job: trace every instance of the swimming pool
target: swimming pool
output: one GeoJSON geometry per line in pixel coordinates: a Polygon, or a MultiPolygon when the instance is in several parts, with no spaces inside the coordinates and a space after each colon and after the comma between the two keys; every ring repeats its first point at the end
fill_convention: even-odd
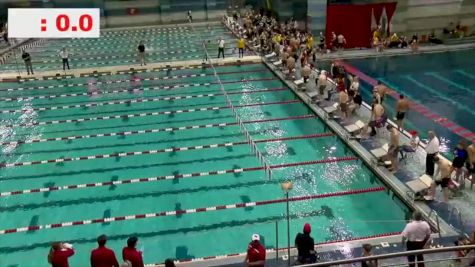
{"type": "MultiPolygon", "coordinates": [[[[226,56],[237,55],[235,40],[221,25],[215,25],[205,26],[171,26],[142,29],[106,30],[101,32],[101,38],[95,39],[69,39],[49,40],[40,46],[26,49],[31,55],[33,67],[35,71],[57,70],[62,69],[62,64],[58,54],[62,48],[66,48],[70,54],[70,67],[74,69],[82,68],[133,64],[137,63],[137,47],[140,41],[143,41],[146,47],[146,62],[167,62],[181,60],[199,60],[203,58],[202,45],[200,37],[209,42],[207,46],[213,55],[217,50],[218,39],[222,37],[227,43],[225,51],[226,56]]],[[[0,70],[8,72],[24,71],[24,64],[18,51],[16,58],[10,58],[7,64],[0,66],[0,70]]]]}
{"type": "Polygon", "coordinates": [[[245,251],[249,237],[254,233],[260,233],[267,248],[276,247],[276,221],[279,233],[278,246],[285,247],[285,203],[268,201],[284,198],[279,183],[288,179],[295,181],[291,197],[350,191],[355,194],[291,201],[291,237],[300,231],[305,222],[312,223],[315,240],[320,242],[376,235],[401,231],[410,210],[389,191],[369,169],[355,158],[353,153],[279,80],[260,63],[238,66],[222,66],[217,69],[224,86],[250,134],[273,169],[272,180],[268,179],[240,130],[210,70],[197,67],[137,74],[142,80],[140,84],[127,82],[131,75],[100,76],[95,80],[102,94],[92,96],[85,94],[88,78],[28,82],[20,84],[1,84],[1,139],[2,145],[0,185],[0,266],[38,266],[32,262],[44,262],[51,242],[55,240],[70,241],[78,252],[70,261],[72,266],[85,266],[98,234],[109,235],[109,246],[119,254],[128,236],[137,235],[146,263],[162,262],[167,258],[184,259],[245,251]],[[23,232],[21,227],[30,227],[31,231],[23,232]],[[241,206],[235,203],[252,203],[241,206]],[[364,193],[367,188],[375,191],[364,193]]]}
{"type": "MultiPolygon", "coordinates": [[[[453,148],[459,140],[463,138],[469,140],[475,139],[475,112],[473,108],[475,93],[475,64],[473,60],[475,49],[462,51],[387,57],[380,57],[368,59],[353,59],[346,62],[371,77],[382,81],[397,92],[406,95],[414,102],[421,105],[407,114],[406,128],[419,130],[425,138],[428,130],[435,130],[442,139],[445,149],[453,148]]],[[[363,85],[363,94],[364,100],[370,102],[371,98],[370,92],[372,88],[366,81],[363,85]]],[[[386,107],[393,118],[396,98],[388,97],[386,107]]]]}

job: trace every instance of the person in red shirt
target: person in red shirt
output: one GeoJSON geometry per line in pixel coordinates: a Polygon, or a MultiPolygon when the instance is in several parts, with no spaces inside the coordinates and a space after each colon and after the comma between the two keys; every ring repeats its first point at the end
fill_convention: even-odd
{"type": "Polygon", "coordinates": [[[48,261],[51,265],[53,267],[69,267],[68,260],[69,257],[73,255],[75,253],[71,245],[66,243],[54,242],[51,247],[50,251],[48,255],[48,261]]]}
{"type": "Polygon", "coordinates": [[[142,252],[137,250],[136,246],[138,242],[138,238],[136,237],[130,237],[127,241],[127,247],[124,247],[122,251],[122,256],[124,261],[128,261],[131,263],[132,267],[144,267],[142,256],[142,252]]]}
{"type": "Polygon", "coordinates": [[[100,235],[97,240],[98,244],[98,248],[94,249],[91,253],[90,261],[91,263],[91,267],[119,267],[119,264],[116,258],[114,251],[104,246],[106,245],[107,239],[106,235],[100,235]]]}
{"type": "Polygon", "coordinates": [[[247,266],[260,267],[264,267],[265,265],[266,255],[266,251],[264,247],[260,242],[260,237],[257,233],[252,235],[252,240],[249,244],[245,261],[247,264],[247,266]]]}

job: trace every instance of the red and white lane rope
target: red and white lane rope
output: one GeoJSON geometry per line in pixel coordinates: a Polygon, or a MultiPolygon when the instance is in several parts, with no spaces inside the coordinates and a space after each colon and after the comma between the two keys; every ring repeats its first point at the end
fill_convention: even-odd
{"type": "MultiPolygon", "coordinates": [[[[90,96],[110,94],[120,93],[127,92],[134,92],[134,89],[118,89],[116,90],[104,91],[100,91],[100,93],[91,93],[87,92],[79,93],[55,94],[45,95],[40,95],[25,97],[20,97],[0,98],[0,101],[8,102],[17,101],[26,101],[40,99],[50,99],[71,97],[84,96],[90,96]]],[[[143,87],[138,90],[142,91],[165,90],[171,90],[179,88],[184,88],[205,86],[216,85],[217,83],[204,82],[206,83],[181,84],[171,84],[163,85],[148,87],[143,87]]],[[[246,80],[250,82],[257,81],[262,81],[277,80],[273,77],[271,78],[266,78],[252,79],[246,80]]],[[[241,80],[235,80],[231,81],[227,81],[224,83],[230,84],[235,83],[239,83],[244,82],[241,80]]],[[[61,87],[73,87],[73,84],[69,84],[67,85],[58,85],[61,87]]],[[[102,84],[106,84],[109,82],[105,82],[102,84]]]]}
{"type": "MultiPolygon", "coordinates": [[[[203,145],[193,146],[174,148],[168,148],[155,150],[151,150],[128,152],[106,154],[102,154],[85,156],[53,159],[33,161],[22,162],[8,163],[0,162],[0,168],[26,166],[44,164],[69,162],[89,160],[109,158],[115,158],[135,156],[142,155],[150,155],[162,153],[175,152],[194,150],[208,149],[213,148],[226,147],[237,146],[247,144],[247,141],[243,142],[233,142],[214,144],[203,145]]],[[[329,132],[327,133],[323,133],[307,135],[280,138],[270,139],[256,140],[253,142],[257,143],[276,142],[317,138],[326,137],[334,135],[333,133],[329,132]]]]}
{"type": "Polygon", "coordinates": [[[386,190],[385,187],[379,186],[381,187],[376,187],[328,193],[312,195],[290,197],[289,199],[284,198],[260,201],[252,202],[247,202],[232,204],[188,209],[184,210],[178,210],[164,211],[152,213],[121,216],[104,218],[100,218],[77,221],[65,222],[42,225],[36,225],[16,228],[0,230],[0,235],[22,232],[28,232],[48,229],[59,228],[82,225],[94,224],[107,222],[107,223],[120,221],[162,217],[196,213],[217,211],[221,210],[242,208],[284,203],[287,201],[294,202],[341,196],[363,194],[374,192],[378,192],[386,190]]]}
{"type": "MultiPolygon", "coordinates": [[[[140,98],[119,100],[102,102],[97,102],[86,104],[67,105],[61,106],[39,107],[27,109],[0,110],[0,113],[5,114],[17,113],[20,112],[33,110],[34,111],[40,111],[61,110],[77,108],[82,108],[106,106],[110,105],[129,104],[138,103],[155,102],[175,100],[179,100],[188,99],[210,97],[218,96],[222,96],[222,93],[210,93],[208,94],[187,95],[171,96],[164,97],[144,98],[140,98]]],[[[270,92],[285,91],[289,89],[285,88],[270,88],[268,89],[262,89],[251,91],[246,91],[232,92],[227,94],[237,95],[240,94],[249,94],[270,92]]]]}
{"type": "MultiPolygon", "coordinates": [[[[364,240],[380,238],[385,237],[399,236],[402,232],[388,232],[390,233],[375,234],[375,235],[359,237],[350,238],[342,240],[333,240],[315,244],[315,247],[319,246],[335,244],[339,243],[356,241],[360,240],[364,240]]],[[[232,253],[224,255],[210,256],[201,257],[185,259],[182,259],[174,261],[177,264],[184,263],[197,262],[201,262],[211,260],[225,259],[233,257],[242,257],[247,255],[247,252],[243,252],[239,253],[232,253]]],[[[163,263],[157,263],[153,264],[147,264],[144,266],[150,267],[163,266],[163,263]]],[[[269,253],[275,252],[277,250],[274,248],[272,249],[266,249],[266,252],[269,253]]],[[[279,251],[283,251],[287,250],[287,247],[283,248],[279,248],[279,251]]],[[[297,247],[291,247],[291,249],[295,249],[297,247]]]]}
{"type": "MultiPolygon", "coordinates": [[[[140,78],[138,77],[134,79],[122,79],[111,81],[107,81],[103,82],[99,81],[94,83],[87,83],[89,82],[81,83],[74,83],[66,85],[57,85],[41,86],[23,87],[3,89],[0,89],[0,91],[6,91],[10,92],[15,91],[26,91],[31,90],[50,89],[67,87],[76,86],[85,86],[93,84],[95,85],[110,84],[115,84],[135,82],[146,81],[169,80],[185,78],[200,77],[210,76],[214,75],[209,73],[207,74],[202,73],[200,74],[189,74],[166,76],[162,77],[158,77],[140,78]]],[[[226,74],[248,73],[263,72],[263,70],[249,70],[247,71],[243,70],[243,71],[222,72],[219,74],[228,75],[226,74]]],[[[55,77],[48,77],[48,79],[55,79],[55,77]]]]}
{"type": "MultiPolygon", "coordinates": [[[[195,177],[212,176],[226,174],[238,173],[265,170],[265,166],[257,166],[255,167],[241,168],[203,172],[157,176],[156,177],[140,178],[122,180],[81,184],[48,187],[32,189],[27,189],[15,191],[3,192],[0,193],[0,197],[36,193],[66,190],[70,190],[86,188],[90,188],[107,186],[139,183],[152,182],[163,180],[169,180],[189,178],[195,177]]],[[[278,169],[290,167],[332,163],[358,160],[358,158],[350,156],[351,157],[343,157],[337,158],[335,157],[319,160],[301,162],[273,165],[267,166],[271,169],[278,169]]]]}
{"type": "MultiPolygon", "coordinates": [[[[152,133],[167,132],[172,132],[185,130],[198,129],[220,127],[225,127],[238,125],[238,122],[227,122],[225,123],[221,123],[198,125],[191,125],[187,126],[173,127],[154,129],[139,130],[131,131],[127,131],[108,133],[103,133],[86,135],[70,136],[51,138],[40,138],[24,140],[9,141],[1,142],[0,145],[11,145],[26,144],[46,142],[55,141],[64,141],[84,139],[104,137],[121,136],[127,136],[132,135],[152,133]]],[[[313,114],[309,114],[307,115],[295,116],[287,117],[258,120],[244,121],[245,124],[262,123],[277,121],[279,121],[309,119],[317,117],[313,114]]]]}
{"type": "MultiPolygon", "coordinates": [[[[133,118],[150,116],[167,115],[175,114],[196,112],[216,110],[229,109],[229,106],[217,106],[213,107],[209,107],[189,109],[179,110],[152,112],[133,114],[128,114],[105,116],[74,119],[59,120],[34,122],[17,124],[6,124],[2,126],[7,127],[16,127],[48,125],[56,124],[69,123],[78,123],[82,122],[95,121],[117,119],[126,119],[133,118]]],[[[259,106],[276,105],[280,105],[296,103],[300,102],[300,100],[289,100],[285,101],[281,101],[261,103],[257,103],[235,106],[241,108],[259,106]]]]}

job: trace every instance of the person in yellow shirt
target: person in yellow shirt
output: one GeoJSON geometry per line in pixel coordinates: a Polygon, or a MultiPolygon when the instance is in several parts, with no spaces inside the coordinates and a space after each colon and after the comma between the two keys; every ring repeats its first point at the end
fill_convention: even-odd
{"type": "Polygon", "coordinates": [[[307,39],[307,47],[308,49],[312,49],[314,44],[314,40],[312,35],[309,35],[307,39]]]}
{"type": "Polygon", "coordinates": [[[245,41],[243,37],[240,37],[238,40],[237,44],[239,51],[239,58],[242,57],[244,57],[244,53],[245,41]]]}

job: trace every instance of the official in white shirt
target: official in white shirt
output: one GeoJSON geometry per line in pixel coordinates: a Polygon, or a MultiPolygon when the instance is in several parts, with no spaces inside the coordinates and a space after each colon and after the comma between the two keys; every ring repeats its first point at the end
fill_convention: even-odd
{"type": "Polygon", "coordinates": [[[429,139],[429,141],[425,149],[426,153],[427,153],[426,158],[426,168],[425,173],[430,176],[434,176],[434,159],[437,154],[438,154],[439,150],[440,143],[439,140],[433,131],[429,131],[428,133],[429,139]]]}
{"type": "Polygon", "coordinates": [[[61,56],[63,67],[63,69],[64,71],[67,65],[68,70],[70,69],[69,64],[69,54],[67,50],[65,49],[67,48],[62,48],[62,49],[59,54],[60,58],[61,56]]]}
{"type": "MultiPolygon", "coordinates": [[[[431,232],[430,227],[428,223],[422,220],[422,214],[416,210],[413,215],[413,221],[409,222],[405,227],[402,233],[402,243],[406,242],[407,251],[423,249],[429,240],[431,232]]],[[[407,258],[409,263],[409,267],[415,267],[416,265],[414,261],[417,256],[418,267],[424,267],[424,258],[422,253],[418,255],[409,255],[407,258]]]]}
{"type": "Polygon", "coordinates": [[[218,58],[220,58],[221,53],[222,55],[224,60],[224,52],[225,42],[222,37],[219,39],[218,46],[218,58]]]}

